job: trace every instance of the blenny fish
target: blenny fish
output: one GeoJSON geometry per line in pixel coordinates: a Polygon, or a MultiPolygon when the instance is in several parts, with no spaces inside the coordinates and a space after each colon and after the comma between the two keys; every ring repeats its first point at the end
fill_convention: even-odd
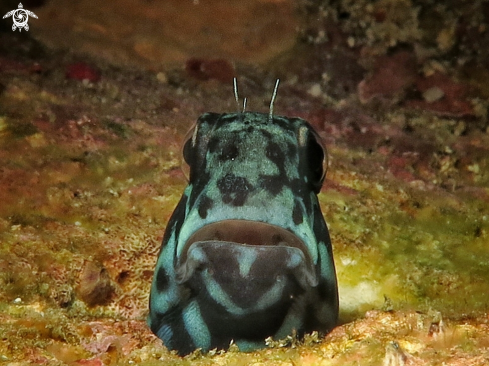
{"type": "MultiPolygon", "coordinates": [[[[189,168],[189,183],[167,225],[155,270],[150,296],[148,325],[163,342],[165,346],[183,356],[197,350],[227,349],[232,342],[243,352],[265,347],[265,338],[282,339],[292,334],[300,336],[315,331],[328,333],[337,323],[338,303],[337,282],[329,233],[317,197],[326,174],[327,156],[320,137],[304,119],[273,115],[273,105],[278,85],[277,81],[270,105],[270,113],[242,112],[221,114],[205,113],[199,117],[183,148],[183,157],[189,168]]],[[[235,96],[238,102],[236,82],[235,96]]]]}

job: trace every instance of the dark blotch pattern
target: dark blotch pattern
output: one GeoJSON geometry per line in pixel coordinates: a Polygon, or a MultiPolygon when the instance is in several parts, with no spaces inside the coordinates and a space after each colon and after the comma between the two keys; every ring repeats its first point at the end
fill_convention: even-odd
{"type": "Polygon", "coordinates": [[[271,160],[274,164],[276,164],[279,170],[281,175],[285,174],[285,170],[284,166],[285,158],[283,154],[282,150],[278,144],[273,142],[271,142],[267,145],[266,152],[266,157],[271,160]]]}
{"type": "Polygon", "coordinates": [[[272,175],[260,175],[259,180],[259,185],[266,190],[275,197],[282,190],[285,182],[284,180],[281,176],[277,175],[278,176],[272,175]]]}
{"type": "Polygon", "coordinates": [[[224,161],[237,159],[239,152],[238,148],[234,142],[230,142],[232,143],[228,143],[223,146],[221,154],[219,156],[219,160],[224,161]]]}
{"type": "Polygon", "coordinates": [[[169,283],[169,278],[167,274],[163,268],[159,268],[156,275],[156,287],[159,292],[162,292],[167,290],[169,283]]]}
{"type": "MultiPolygon", "coordinates": [[[[202,348],[204,352],[214,348],[227,349],[231,340],[246,347],[264,347],[267,337],[295,330],[299,336],[311,331],[328,332],[335,325],[338,309],[337,287],[329,233],[320,210],[315,193],[319,192],[322,183],[325,152],[311,126],[305,120],[250,112],[224,114],[206,113],[198,119],[193,135],[184,144],[183,155],[190,168],[188,198],[184,193],[167,226],[160,255],[170,256],[159,262],[154,274],[150,304],[149,325],[154,333],[163,340],[165,345],[183,355],[189,354],[197,348],[202,348]],[[182,268],[186,246],[179,243],[193,234],[197,229],[217,220],[233,219],[235,215],[246,220],[260,220],[280,226],[296,234],[306,232],[307,239],[314,235],[320,254],[314,268],[319,285],[312,287],[304,286],[286,264],[287,258],[276,254],[250,255],[237,245],[234,253],[219,231],[212,233],[209,242],[201,247],[208,255],[213,247],[216,251],[205,264],[197,262],[194,274],[185,282],[174,282],[177,277],[176,268],[182,268]],[[278,207],[276,216],[264,210],[270,204],[278,207]],[[234,305],[221,300],[229,297],[234,305]],[[194,303],[199,306],[187,312],[194,303]],[[257,197],[267,197],[258,202],[257,197]],[[189,317],[183,322],[183,314],[189,317]]],[[[287,239],[278,234],[269,238],[273,247],[287,245],[287,239]]]]}
{"type": "Polygon", "coordinates": [[[210,210],[213,206],[213,201],[208,197],[206,196],[201,199],[201,203],[198,209],[199,216],[203,219],[205,219],[207,216],[208,210],[210,210]]]}
{"type": "Polygon", "coordinates": [[[214,137],[210,139],[208,143],[208,152],[212,154],[217,150],[219,143],[219,139],[215,137],[214,137]]]}
{"type": "MultiPolygon", "coordinates": [[[[201,309],[207,309],[201,313],[212,335],[212,344],[219,349],[225,349],[229,346],[230,340],[235,338],[237,334],[251,341],[263,342],[270,334],[274,334],[281,326],[284,318],[292,305],[293,301],[290,296],[286,296],[271,307],[265,310],[246,315],[246,316],[230,314],[227,308],[214,301],[207,288],[203,282],[201,276],[196,276],[191,284],[192,290],[203,294],[199,299],[199,305],[201,309]]],[[[295,292],[295,288],[291,288],[283,293],[295,292]]],[[[295,287],[295,283],[291,282],[290,286],[295,287]]],[[[234,293],[237,288],[235,285],[234,293]]]]}
{"type": "Polygon", "coordinates": [[[222,195],[222,201],[226,204],[230,204],[234,206],[242,206],[246,200],[249,193],[253,187],[246,178],[237,176],[233,174],[227,174],[222,178],[217,181],[217,186],[220,191],[222,195]]]}
{"type": "Polygon", "coordinates": [[[325,280],[321,280],[318,286],[318,296],[321,301],[326,301],[331,298],[334,294],[333,295],[333,290],[325,280]]]}
{"type": "Polygon", "coordinates": [[[172,338],[171,343],[168,347],[171,349],[176,349],[179,355],[186,355],[197,349],[192,339],[187,331],[180,312],[176,313],[171,313],[165,314],[167,321],[166,323],[170,326],[173,332],[179,329],[179,337],[172,338]]]}
{"type": "Polygon", "coordinates": [[[162,247],[166,245],[172,233],[176,233],[176,235],[179,235],[182,226],[184,222],[185,213],[186,205],[188,200],[188,196],[183,195],[173,213],[167,225],[167,228],[172,228],[166,230],[163,238],[162,247]]]}
{"type": "Polygon", "coordinates": [[[302,223],[303,221],[303,216],[302,212],[301,207],[298,201],[296,201],[294,206],[292,216],[294,224],[298,225],[302,223]]]}

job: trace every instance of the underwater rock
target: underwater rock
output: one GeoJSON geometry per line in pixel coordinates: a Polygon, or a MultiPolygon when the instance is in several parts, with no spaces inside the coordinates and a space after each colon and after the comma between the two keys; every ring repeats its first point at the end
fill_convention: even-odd
{"type": "Polygon", "coordinates": [[[86,261],[79,277],[80,282],[77,288],[77,295],[89,306],[103,305],[108,303],[111,299],[114,291],[110,278],[105,268],[91,261],[86,261]]]}
{"type": "Polygon", "coordinates": [[[186,70],[189,75],[195,78],[200,80],[204,80],[215,79],[223,83],[231,83],[233,79],[236,75],[233,65],[225,59],[206,59],[190,58],[186,63],[186,70]]]}
{"type": "Polygon", "coordinates": [[[390,55],[380,56],[375,63],[372,74],[360,82],[358,86],[358,95],[362,103],[367,103],[373,99],[378,98],[382,100],[394,100],[400,97],[405,90],[412,84],[416,76],[416,66],[414,58],[412,54],[407,52],[399,52],[391,56],[390,55]]]}

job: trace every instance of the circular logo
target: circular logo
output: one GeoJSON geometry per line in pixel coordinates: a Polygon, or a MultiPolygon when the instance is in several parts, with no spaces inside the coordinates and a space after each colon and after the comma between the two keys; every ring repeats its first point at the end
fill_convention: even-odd
{"type": "Polygon", "coordinates": [[[23,27],[27,32],[29,29],[29,27],[27,23],[28,21],[29,15],[35,18],[38,18],[34,13],[28,10],[24,9],[22,4],[20,3],[19,2],[18,8],[9,12],[2,17],[4,18],[12,16],[13,22],[12,30],[15,31],[18,27],[19,31],[21,31],[23,27]]]}

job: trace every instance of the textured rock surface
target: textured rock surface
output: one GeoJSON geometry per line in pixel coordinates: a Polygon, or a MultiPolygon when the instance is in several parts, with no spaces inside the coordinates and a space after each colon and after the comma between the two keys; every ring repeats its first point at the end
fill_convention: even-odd
{"type": "Polygon", "coordinates": [[[260,63],[271,59],[281,52],[288,50],[294,45],[296,29],[300,23],[292,1],[235,0],[231,1],[208,0],[204,1],[181,0],[137,2],[128,0],[118,1],[106,1],[96,4],[88,0],[77,1],[73,6],[61,0],[48,2],[37,11],[38,21],[32,23],[34,36],[56,48],[65,47],[107,59],[116,64],[134,65],[160,69],[165,66],[180,63],[191,57],[224,58],[231,60],[242,60],[260,63]]]}
{"type": "MultiPolygon", "coordinates": [[[[487,113],[489,102],[489,6],[484,1],[423,4],[407,0],[345,1],[299,6],[299,29],[279,39],[257,23],[216,17],[233,30],[228,39],[238,38],[234,46],[219,53],[208,54],[219,42],[198,38],[158,37],[173,41],[169,67],[164,52],[152,49],[158,38],[151,39],[146,57],[137,53],[137,41],[153,37],[157,2],[126,6],[119,14],[136,14],[125,18],[104,6],[77,2],[56,7],[57,12],[48,12],[57,2],[23,4],[39,16],[28,33],[11,32],[11,19],[3,20],[0,35],[0,270],[0,362],[85,365],[112,365],[132,362],[140,365],[183,364],[368,365],[482,365],[489,362],[488,314],[489,270],[489,137],[487,113]],[[169,353],[151,333],[145,323],[150,282],[164,227],[186,183],[180,168],[180,145],[188,129],[202,112],[233,112],[236,108],[229,77],[237,74],[241,97],[248,97],[248,110],[266,111],[276,76],[281,78],[275,113],[303,117],[313,124],[328,146],[330,167],[320,198],[331,233],[339,281],[342,324],[325,338],[308,337],[303,345],[289,339],[269,343],[272,348],[249,354],[192,355],[183,360],[169,353]],[[253,31],[265,40],[254,54],[240,42],[253,31]],[[49,38],[54,51],[30,37],[46,40],[49,28],[71,41],[49,38]],[[274,63],[263,64],[274,55],[274,63]]],[[[293,13],[287,1],[242,2],[242,14],[250,13],[254,6],[278,7],[285,21],[293,13]]],[[[175,24],[196,19],[193,6],[209,6],[209,2],[189,3],[180,6],[191,9],[171,19],[175,24]]],[[[191,23],[188,36],[201,29],[191,23]]]]}

